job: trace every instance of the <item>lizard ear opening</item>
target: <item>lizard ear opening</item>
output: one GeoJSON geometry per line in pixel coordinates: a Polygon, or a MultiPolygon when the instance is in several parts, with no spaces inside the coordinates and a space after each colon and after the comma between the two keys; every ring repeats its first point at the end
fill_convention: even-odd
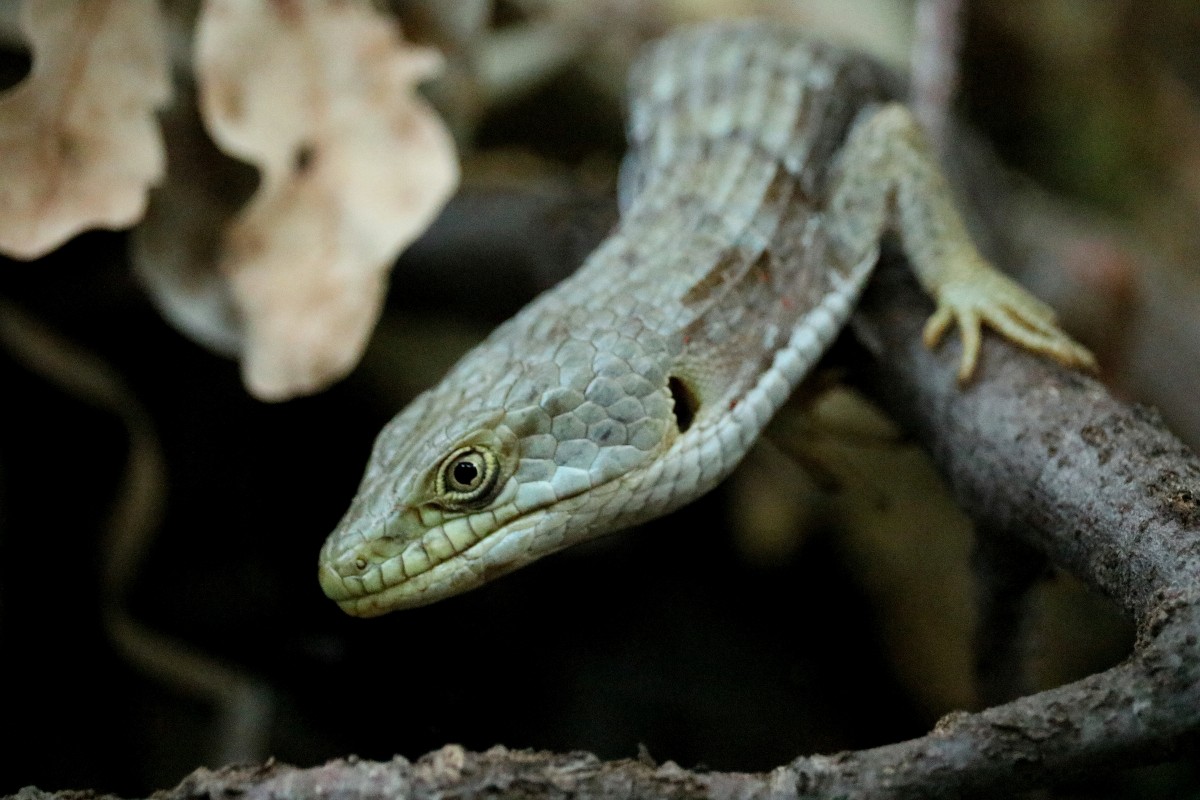
{"type": "Polygon", "coordinates": [[[684,433],[690,428],[698,409],[698,399],[692,389],[679,377],[673,375],[668,378],[667,387],[673,401],[673,411],[679,432],[684,433]]]}

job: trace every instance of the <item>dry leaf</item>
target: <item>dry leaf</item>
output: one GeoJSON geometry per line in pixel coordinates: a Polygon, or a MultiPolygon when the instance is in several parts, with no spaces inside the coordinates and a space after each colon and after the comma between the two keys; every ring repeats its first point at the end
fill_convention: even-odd
{"type": "Polygon", "coordinates": [[[25,0],[21,22],[34,56],[30,76],[0,96],[0,251],[24,259],[39,258],[82,230],[95,227],[120,228],[134,224],[144,213],[147,189],[162,176],[164,157],[155,112],[169,97],[169,73],[160,13],[154,0],[25,0]]]}
{"type": "Polygon", "coordinates": [[[378,315],[386,285],[386,273],[398,254],[427,227],[457,184],[458,168],[451,139],[440,119],[415,92],[415,86],[441,66],[437,52],[402,42],[394,21],[372,10],[370,4],[324,0],[260,3],[207,0],[198,23],[195,65],[202,115],[210,135],[224,151],[261,169],[260,189],[227,232],[220,267],[230,281],[236,305],[244,322],[243,376],[249,389],[262,399],[279,400],[319,389],[344,375],[357,362],[378,315]]]}

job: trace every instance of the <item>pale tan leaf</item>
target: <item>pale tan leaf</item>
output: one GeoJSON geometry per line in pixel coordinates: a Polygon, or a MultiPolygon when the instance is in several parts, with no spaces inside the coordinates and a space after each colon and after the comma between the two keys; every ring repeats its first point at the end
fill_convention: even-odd
{"type": "Polygon", "coordinates": [[[169,73],[160,13],[154,0],[26,0],[21,21],[32,50],[33,64],[29,77],[0,96],[0,251],[21,258],[37,258],[83,230],[96,227],[121,228],[134,224],[144,213],[147,189],[162,176],[164,155],[155,112],[169,97],[169,73]]]}
{"type": "Polygon", "coordinates": [[[250,390],[262,399],[276,400],[314,391],[343,376],[357,361],[379,313],[389,268],[400,251],[427,228],[457,183],[458,169],[451,138],[439,118],[415,91],[416,84],[436,71],[442,62],[437,52],[402,42],[394,21],[374,11],[368,3],[300,0],[284,3],[256,3],[210,0],[203,5],[196,39],[196,69],[202,117],[211,136],[225,152],[255,164],[262,171],[259,190],[228,230],[220,263],[245,324],[243,375],[250,390]]]}

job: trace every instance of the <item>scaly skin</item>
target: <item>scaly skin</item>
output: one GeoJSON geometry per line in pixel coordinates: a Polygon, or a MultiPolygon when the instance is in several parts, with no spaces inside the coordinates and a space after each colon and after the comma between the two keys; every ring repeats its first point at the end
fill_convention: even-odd
{"type": "Polygon", "coordinates": [[[843,326],[875,264],[882,235],[895,232],[919,279],[939,305],[925,333],[931,347],[955,324],[964,342],[959,378],[967,381],[976,367],[981,326],[988,325],[1013,341],[1069,365],[1091,366],[1091,355],[1056,328],[1052,311],[985,263],[969,240],[929,149],[907,109],[888,101],[888,77],[870,62],[762,22],[722,22],[683,30],[649,48],[631,73],[630,155],[623,194],[629,200],[618,227],[573,276],[542,295],[496,331],[387,425],[378,438],[358,495],[321,552],[319,574],[323,590],[349,614],[371,616],[457,594],[569,545],[664,514],[708,491],[736,466],[769,420],[843,326]]]}

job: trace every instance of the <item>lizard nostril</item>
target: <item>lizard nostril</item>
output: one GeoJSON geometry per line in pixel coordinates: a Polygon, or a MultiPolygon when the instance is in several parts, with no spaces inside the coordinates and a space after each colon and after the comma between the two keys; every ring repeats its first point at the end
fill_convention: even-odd
{"type": "Polygon", "coordinates": [[[360,557],[354,560],[354,565],[358,571],[362,571],[366,569],[368,565],[368,563],[366,559],[360,557]]]}

